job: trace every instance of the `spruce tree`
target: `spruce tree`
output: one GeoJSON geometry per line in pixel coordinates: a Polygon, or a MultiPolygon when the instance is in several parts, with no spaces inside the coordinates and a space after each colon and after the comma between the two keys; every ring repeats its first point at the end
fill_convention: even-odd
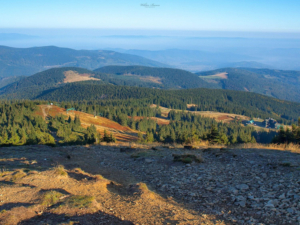
{"type": "Polygon", "coordinates": [[[209,137],[210,142],[215,143],[219,143],[220,139],[220,136],[217,128],[216,125],[213,124],[211,127],[211,129],[209,137]]]}

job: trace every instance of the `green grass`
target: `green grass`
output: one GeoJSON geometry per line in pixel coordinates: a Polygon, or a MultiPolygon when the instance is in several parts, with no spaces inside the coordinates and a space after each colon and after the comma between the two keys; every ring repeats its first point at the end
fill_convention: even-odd
{"type": "Polygon", "coordinates": [[[58,176],[67,176],[68,174],[65,170],[65,169],[62,165],[58,165],[54,170],[55,174],[58,176]]]}
{"type": "Polygon", "coordinates": [[[46,207],[53,205],[57,203],[63,195],[62,193],[55,191],[50,191],[46,193],[45,193],[43,197],[41,205],[42,204],[44,206],[48,206],[46,207]]]}
{"type": "Polygon", "coordinates": [[[149,190],[146,184],[141,182],[140,184],[139,182],[139,188],[143,191],[148,191],[149,190]]]}
{"type": "Polygon", "coordinates": [[[200,155],[192,154],[173,154],[174,160],[172,161],[177,162],[182,162],[188,164],[192,163],[193,161],[199,163],[203,162],[204,160],[200,155]]]}
{"type": "Polygon", "coordinates": [[[94,197],[90,196],[86,196],[76,195],[69,198],[65,201],[65,205],[71,208],[89,208],[91,205],[94,199],[94,197]]]}

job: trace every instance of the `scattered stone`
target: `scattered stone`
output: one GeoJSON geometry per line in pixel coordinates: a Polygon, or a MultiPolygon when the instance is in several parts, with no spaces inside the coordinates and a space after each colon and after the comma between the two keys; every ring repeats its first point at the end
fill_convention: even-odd
{"type": "Polygon", "coordinates": [[[249,188],[249,186],[245,184],[239,184],[241,185],[236,185],[236,188],[240,190],[248,190],[249,188]]]}

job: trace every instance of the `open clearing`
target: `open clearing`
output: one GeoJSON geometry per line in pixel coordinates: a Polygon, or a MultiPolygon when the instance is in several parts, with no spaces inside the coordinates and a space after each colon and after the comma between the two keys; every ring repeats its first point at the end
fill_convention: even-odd
{"type": "MultiPolygon", "coordinates": [[[[156,121],[158,125],[168,125],[170,122],[171,121],[166,119],[155,117],[147,117],[147,119],[151,119],[156,121]]],[[[146,117],[135,116],[134,119],[135,120],[139,121],[140,120],[144,119],[146,117]]]]}
{"type": "Polygon", "coordinates": [[[228,73],[224,72],[223,73],[219,73],[214,75],[203,76],[199,76],[200,78],[205,79],[228,79],[228,73]]]}
{"type": "Polygon", "coordinates": [[[162,84],[161,79],[162,81],[162,79],[158,77],[148,76],[143,76],[131,74],[124,74],[124,76],[127,76],[139,79],[140,80],[147,82],[157,83],[158,84],[162,84]]]}
{"type": "Polygon", "coordinates": [[[92,76],[91,78],[92,74],[80,74],[74,71],[70,70],[71,71],[65,71],[64,74],[65,76],[64,83],[69,83],[82,81],[93,80],[101,80],[93,77],[92,76]]]}
{"type": "MultiPolygon", "coordinates": [[[[194,114],[199,115],[206,117],[212,118],[220,122],[229,122],[233,121],[236,117],[239,120],[245,121],[249,121],[250,119],[249,117],[241,115],[236,114],[224,113],[209,111],[191,111],[185,110],[185,112],[189,112],[194,114]]],[[[167,108],[163,107],[160,106],[159,109],[160,107],[163,116],[167,117],[168,114],[172,109],[167,108]]],[[[187,107],[189,108],[192,106],[196,106],[193,104],[188,104],[187,107]]],[[[154,108],[157,107],[154,103],[150,107],[154,108]]],[[[183,110],[174,110],[180,112],[183,110]]]]}
{"type": "Polygon", "coordinates": [[[108,133],[112,133],[116,137],[117,141],[135,141],[138,139],[137,134],[138,132],[127,127],[122,126],[119,124],[106,118],[98,116],[96,117],[90,114],[82,112],[76,111],[69,111],[67,114],[66,110],[57,106],[51,105],[53,106],[47,105],[41,105],[39,106],[40,110],[35,114],[41,114],[41,111],[44,116],[44,118],[48,115],[52,116],[53,117],[57,115],[62,114],[66,116],[71,116],[72,119],[74,119],[75,115],[79,116],[81,123],[82,127],[86,128],[87,127],[93,124],[100,133],[103,134],[105,129],[108,133]]]}

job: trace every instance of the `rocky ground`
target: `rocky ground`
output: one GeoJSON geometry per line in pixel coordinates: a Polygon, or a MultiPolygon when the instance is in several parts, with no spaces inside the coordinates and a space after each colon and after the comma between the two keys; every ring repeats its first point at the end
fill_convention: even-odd
{"type": "MultiPolygon", "coordinates": [[[[106,216],[114,215],[114,219],[134,224],[255,224],[300,224],[300,155],[286,151],[259,149],[233,149],[205,148],[193,150],[188,150],[178,146],[155,146],[124,147],[118,146],[75,146],[54,148],[44,147],[31,147],[30,151],[20,151],[16,148],[12,151],[7,148],[2,153],[1,157],[8,159],[7,152],[11,151],[14,157],[22,155],[28,160],[37,160],[37,166],[48,167],[54,164],[62,164],[69,171],[79,167],[90,174],[99,174],[112,182],[106,187],[111,194],[106,198],[114,198],[101,205],[107,211],[96,212],[102,215],[104,224],[106,216]],[[130,197],[130,192],[134,184],[144,182],[154,194],[150,199],[139,203],[143,206],[139,207],[135,198],[130,197]],[[189,154],[197,156],[197,162],[173,162],[174,154],[179,155],[189,154]],[[138,212],[130,216],[125,210],[129,208],[133,211],[149,210],[139,216],[138,212]],[[160,198],[159,202],[153,202],[155,197],[160,198]],[[109,214],[111,206],[115,214],[109,214]],[[116,204],[117,198],[120,202],[116,204]],[[124,205],[120,208],[118,204],[124,205]]],[[[0,202],[0,210],[5,209],[5,202],[0,202]]],[[[99,197],[97,200],[99,204],[104,200],[99,197]]],[[[35,224],[37,217],[34,222],[25,224],[35,224]]],[[[63,182],[60,187],[65,188],[63,182]]],[[[20,179],[19,183],[26,181],[20,179]]]]}

